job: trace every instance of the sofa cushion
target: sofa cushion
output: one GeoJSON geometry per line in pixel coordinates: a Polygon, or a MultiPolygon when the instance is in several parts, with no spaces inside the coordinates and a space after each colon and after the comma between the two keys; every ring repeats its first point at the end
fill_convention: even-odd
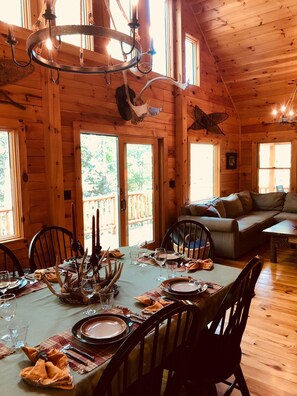
{"type": "Polygon", "coordinates": [[[297,193],[292,192],[288,192],[286,195],[283,210],[284,212],[297,213],[297,193]]]}
{"type": "Polygon", "coordinates": [[[206,204],[193,204],[189,205],[191,215],[196,216],[218,217],[221,217],[217,209],[211,204],[210,204],[204,203],[206,204]]]}
{"type": "Polygon", "coordinates": [[[278,214],[280,212],[276,211],[252,211],[247,215],[243,216],[238,219],[237,219],[239,230],[240,232],[244,232],[251,229],[253,227],[255,227],[260,231],[271,226],[275,224],[274,216],[278,214]]]}
{"type": "Polygon", "coordinates": [[[210,201],[210,204],[215,208],[216,208],[222,218],[226,218],[226,213],[224,205],[222,199],[217,197],[210,201]]]}
{"type": "Polygon", "coordinates": [[[242,216],[244,213],[243,207],[241,202],[237,194],[232,194],[227,197],[222,197],[221,199],[223,202],[225,209],[227,218],[236,218],[242,216]]]}
{"type": "Polygon", "coordinates": [[[253,201],[252,199],[249,191],[242,191],[237,194],[241,202],[243,209],[244,213],[246,214],[252,211],[253,209],[253,201]]]}
{"type": "Polygon", "coordinates": [[[280,222],[286,220],[292,220],[297,221],[297,213],[293,213],[281,211],[275,216],[274,217],[274,218],[276,222],[280,222]]]}
{"type": "Polygon", "coordinates": [[[250,192],[253,202],[253,206],[254,210],[282,210],[286,194],[285,192],[276,192],[264,193],[260,193],[250,192]]]}

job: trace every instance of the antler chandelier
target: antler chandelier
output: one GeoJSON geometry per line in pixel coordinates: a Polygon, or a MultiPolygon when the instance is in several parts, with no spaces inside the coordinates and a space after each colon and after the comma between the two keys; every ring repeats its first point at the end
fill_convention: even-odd
{"type": "Polygon", "coordinates": [[[130,30],[130,35],[117,31],[108,4],[108,0],[104,0],[111,22],[114,26],[114,29],[95,25],[91,11],[88,15],[88,24],[82,24],[83,6],[84,1],[80,0],[80,8],[81,24],[73,25],[55,25],[56,16],[55,13],[55,6],[56,0],[45,0],[43,11],[35,24],[36,31],[31,34],[27,40],[27,53],[29,58],[28,62],[18,62],[15,57],[14,49],[17,44],[12,27],[10,26],[6,42],[11,46],[12,57],[14,62],[19,66],[26,67],[33,61],[42,66],[52,69],[63,72],[87,74],[103,74],[119,72],[136,67],[140,73],[147,74],[152,70],[151,64],[142,68],[141,63],[142,55],[154,55],[155,51],[151,47],[147,52],[143,53],[139,42],[138,29],[140,26],[138,19],[138,7],[137,0],[132,1],[132,16],[129,21],[119,0],[117,0],[117,4],[128,23],[130,30]],[[111,56],[107,56],[107,64],[93,65],[87,64],[84,58],[84,49],[82,43],[82,35],[109,40],[115,40],[119,42],[123,59],[112,65],[111,56]],[[76,65],[64,62],[60,58],[61,50],[63,46],[63,36],[71,36],[74,35],[80,35],[81,39],[79,58],[76,65]],[[39,28],[43,22],[46,27],[40,30],[39,28]]]}

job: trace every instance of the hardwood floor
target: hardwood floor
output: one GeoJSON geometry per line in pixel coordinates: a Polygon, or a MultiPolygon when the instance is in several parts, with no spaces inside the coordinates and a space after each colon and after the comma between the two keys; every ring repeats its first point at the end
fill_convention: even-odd
{"type": "MultiPolygon", "coordinates": [[[[253,255],[259,254],[264,257],[265,263],[256,287],[256,295],[253,299],[250,311],[250,315],[241,345],[243,353],[242,362],[242,367],[250,392],[251,396],[297,396],[297,249],[284,249],[278,251],[278,263],[271,263],[269,259],[269,245],[267,244],[243,257],[238,260],[229,260],[217,259],[216,262],[238,267],[243,267],[253,255]]],[[[224,386],[219,385],[218,394],[223,395],[224,386]]],[[[239,391],[235,390],[232,395],[241,395],[239,391]]]]}

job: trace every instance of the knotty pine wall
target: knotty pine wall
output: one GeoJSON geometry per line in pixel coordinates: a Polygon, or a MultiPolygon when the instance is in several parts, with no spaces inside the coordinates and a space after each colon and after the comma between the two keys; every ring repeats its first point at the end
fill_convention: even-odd
{"type": "MultiPolygon", "coordinates": [[[[220,191],[222,196],[239,190],[239,170],[226,170],[225,152],[240,152],[240,123],[231,101],[201,34],[186,6],[182,3],[182,33],[188,32],[200,40],[201,77],[201,87],[190,86],[183,92],[164,82],[153,84],[142,99],[150,99],[150,106],[163,107],[163,111],[157,117],[148,117],[140,124],[134,125],[121,119],[116,106],[115,95],[116,88],[124,83],[122,73],[112,75],[111,85],[107,85],[103,76],[78,75],[61,73],[59,84],[54,84],[49,81],[49,70],[36,65],[33,73],[24,79],[6,85],[2,82],[2,88],[15,101],[24,105],[27,110],[21,110],[11,105],[0,103],[0,128],[18,128],[22,139],[21,162],[24,232],[24,238],[8,243],[21,260],[24,267],[28,266],[27,257],[29,244],[34,234],[44,226],[58,224],[71,229],[71,201],[78,203],[82,200],[76,193],[77,176],[75,172],[75,156],[74,133],[75,128],[109,133],[150,137],[157,137],[164,141],[163,185],[164,195],[161,213],[164,229],[177,218],[181,204],[186,202],[186,194],[180,197],[179,186],[169,189],[169,180],[181,180],[181,170],[183,171],[182,180],[187,179],[186,155],[184,150],[181,158],[177,158],[179,137],[187,135],[186,127],[193,122],[192,114],[193,106],[198,105],[207,113],[224,111],[230,116],[221,126],[226,136],[207,134],[203,131],[188,131],[198,141],[220,141],[220,191]],[[64,193],[67,189],[71,191],[71,200],[64,200],[64,193]],[[182,113],[185,118],[182,124],[180,118],[182,113]],[[185,113],[179,112],[182,106],[185,113]]],[[[18,59],[26,59],[25,48],[25,41],[30,31],[15,27],[15,34],[19,43],[15,52],[18,59]]],[[[0,22],[0,44],[1,58],[10,59],[10,48],[5,42],[7,31],[7,25],[0,22]]],[[[129,73],[128,78],[129,85],[137,94],[146,82],[146,77],[138,78],[129,73]]],[[[64,55],[71,59],[73,48],[64,55]]],[[[155,77],[153,73],[148,78],[155,77]]]]}

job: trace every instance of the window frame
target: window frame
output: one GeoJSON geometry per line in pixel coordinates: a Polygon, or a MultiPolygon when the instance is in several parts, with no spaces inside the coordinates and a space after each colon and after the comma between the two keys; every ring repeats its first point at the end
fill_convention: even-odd
{"type": "Polygon", "coordinates": [[[187,33],[185,33],[185,59],[184,63],[185,71],[184,71],[186,82],[191,85],[200,86],[200,43],[198,39],[187,33]],[[187,41],[191,43],[193,47],[192,55],[192,59],[193,67],[192,65],[193,75],[193,82],[188,82],[189,80],[187,74],[186,60],[187,56],[186,45],[187,41]]]}
{"type": "MultiPolygon", "coordinates": [[[[260,169],[276,170],[279,169],[287,169],[291,172],[289,177],[290,183],[289,187],[285,186],[284,187],[289,190],[287,191],[292,191],[293,187],[293,178],[292,178],[294,171],[293,158],[294,158],[293,154],[295,150],[294,151],[294,146],[292,141],[288,139],[288,140],[279,141],[275,142],[276,141],[271,141],[257,142],[256,145],[257,152],[256,161],[256,189],[259,193],[260,192],[259,179],[259,175],[260,169]],[[260,168],[260,148],[261,144],[271,144],[275,145],[290,144],[291,146],[291,153],[290,168],[284,167],[280,167],[280,168],[273,166],[260,168]]],[[[277,190],[275,189],[271,191],[270,190],[267,192],[274,192],[277,190]]],[[[274,184],[274,188],[276,187],[274,184]]]]}
{"type": "Polygon", "coordinates": [[[9,135],[10,166],[11,172],[12,198],[13,217],[14,229],[14,234],[10,236],[0,236],[0,242],[3,243],[15,240],[24,238],[24,218],[23,216],[24,210],[23,206],[22,185],[23,178],[21,176],[22,162],[22,158],[25,151],[20,138],[20,134],[18,129],[10,128],[5,128],[2,126],[0,126],[0,132],[7,132],[9,135]]]}

